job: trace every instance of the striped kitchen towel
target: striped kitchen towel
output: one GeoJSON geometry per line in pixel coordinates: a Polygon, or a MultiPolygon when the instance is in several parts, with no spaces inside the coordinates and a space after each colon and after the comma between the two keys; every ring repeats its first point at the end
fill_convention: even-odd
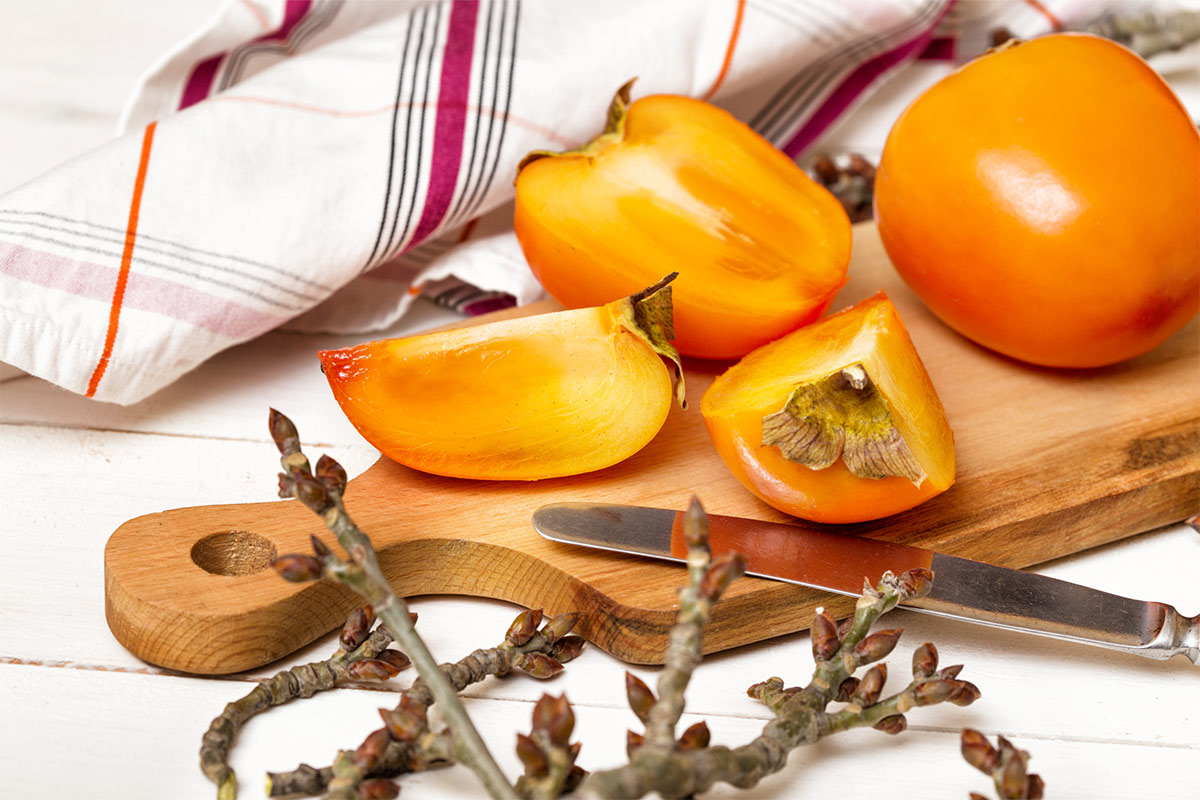
{"type": "Polygon", "coordinates": [[[510,231],[514,166],[529,149],[570,149],[596,133],[614,88],[637,75],[636,95],[669,91],[708,99],[736,114],[793,157],[812,147],[873,87],[919,56],[954,61],[956,50],[978,53],[986,44],[975,6],[1002,7],[1005,26],[1020,36],[1036,35],[1053,25],[1052,2],[964,3],[951,11],[952,0],[604,0],[412,0],[408,2],[342,2],[338,0],[229,0],[211,24],[153,66],[123,116],[121,137],[0,198],[0,360],[91,398],[125,404],[139,401],[223,349],[280,326],[309,331],[370,332],[394,322],[421,292],[470,313],[532,300],[541,294],[510,231]]]}

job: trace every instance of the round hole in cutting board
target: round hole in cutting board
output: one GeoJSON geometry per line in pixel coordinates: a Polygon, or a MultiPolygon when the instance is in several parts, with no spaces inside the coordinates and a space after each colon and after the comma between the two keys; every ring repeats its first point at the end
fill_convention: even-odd
{"type": "Polygon", "coordinates": [[[269,540],[259,535],[245,531],[233,530],[209,535],[196,542],[191,549],[191,557],[194,563],[209,573],[227,576],[240,576],[256,573],[267,568],[276,555],[275,547],[269,540]]]}

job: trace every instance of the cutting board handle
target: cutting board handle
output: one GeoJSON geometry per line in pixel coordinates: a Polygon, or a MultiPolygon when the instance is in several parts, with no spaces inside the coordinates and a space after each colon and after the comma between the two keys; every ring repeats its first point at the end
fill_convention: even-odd
{"type": "MultiPolygon", "coordinates": [[[[256,668],[289,654],[339,626],[361,600],[349,590],[328,580],[299,584],[283,581],[269,565],[277,555],[311,552],[310,535],[317,535],[332,547],[336,544],[317,516],[295,500],[183,508],[137,517],[118,527],[105,548],[106,617],[113,634],[130,652],[153,664],[192,673],[224,674],[256,668]]],[[[349,484],[346,501],[348,512],[372,539],[385,576],[400,595],[455,594],[495,598],[553,613],[587,609],[577,631],[620,657],[643,663],[660,661],[674,613],[673,592],[646,607],[626,605],[590,585],[588,569],[638,569],[654,584],[668,590],[681,575],[670,567],[622,557],[608,559],[541,539],[529,523],[530,510],[520,503],[497,504],[493,484],[426,476],[383,459],[349,484]],[[482,526],[478,516],[454,511],[484,505],[494,507],[482,526]],[[449,493],[460,492],[457,504],[449,493]]]]}
{"type": "Polygon", "coordinates": [[[291,552],[312,552],[308,536],[324,532],[319,520],[297,501],[274,502],[182,508],[138,517],[123,524],[112,534],[105,549],[106,618],[114,635],[130,652],[151,663],[190,672],[227,673],[259,666],[289,653],[342,623],[355,602],[352,593],[327,581],[296,585],[283,580],[269,567],[273,557],[291,552]]]}

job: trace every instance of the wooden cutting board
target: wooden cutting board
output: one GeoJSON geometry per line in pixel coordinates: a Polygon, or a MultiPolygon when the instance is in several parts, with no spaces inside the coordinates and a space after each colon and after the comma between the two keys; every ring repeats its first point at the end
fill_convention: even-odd
{"type": "MultiPolygon", "coordinates": [[[[1200,510],[1200,328],[1195,320],[1160,348],[1134,361],[1103,369],[1064,371],[1033,368],[988,352],[959,337],[927,312],[893,272],[872,225],[857,226],[851,280],[833,307],[841,308],[884,288],[899,309],[937,387],[956,436],[959,478],[950,490],[909,512],[870,524],[814,527],[915,545],[1011,567],[1030,566],[1182,519],[1200,510]]],[[[346,506],[361,528],[372,537],[388,578],[402,595],[461,594],[498,598],[553,613],[582,610],[581,634],[617,657],[635,663],[660,663],[684,571],[672,564],[581,549],[542,540],[530,526],[531,513],[544,502],[605,501],[684,509],[694,492],[710,512],[806,525],[766,506],[732,478],[708,441],[698,409],[703,390],[727,364],[697,361],[686,365],[689,411],[674,409],[653,443],[623,463],[597,473],[537,482],[482,482],[425,475],[382,458],[347,487],[346,506]]],[[[342,623],[358,598],[328,582],[299,585],[282,582],[267,565],[272,555],[309,551],[308,535],[326,533],[317,518],[293,500],[178,509],[132,519],[112,534],[105,551],[106,614],[111,631],[124,646],[149,663],[196,673],[221,674],[256,668],[294,651],[342,623]]],[[[716,609],[704,641],[709,652],[805,629],[818,604],[842,615],[853,600],[776,582],[750,578],[737,582],[716,609]]]]}

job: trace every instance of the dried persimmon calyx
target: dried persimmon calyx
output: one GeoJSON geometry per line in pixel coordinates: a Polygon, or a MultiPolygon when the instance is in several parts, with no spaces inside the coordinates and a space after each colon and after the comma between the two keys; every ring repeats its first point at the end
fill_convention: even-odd
{"type": "Polygon", "coordinates": [[[614,303],[613,308],[618,320],[627,330],[643,339],[657,353],[673,363],[673,392],[675,400],[681,409],[686,409],[685,388],[680,355],[671,342],[675,337],[673,321],[672,292],[670,284],[679,274],[673,272],[651,286],[614,303]]]}
{"type": "Polygon", "coordinates": [[[877,479],[892,476],[905,477],[919,488],[927,476],[897,427],[886,399],[872,380],[860,361],[819,378],[799,384],[788,397],[782,409],[763,417],[762,445],[778,447],[784,458],[816,470],[828,468],[841,458],[849,471],[856,476],[877,479]]]}
{"type": "Polygon", "coordinates": [[[584,156],[592,158],[610,145],[620,143],[625,135],[625,126],[631,99],[631,90],[637,78],[629,80],[616,91],[607,112],[606,123],[602,132],[579,147],[563,151],[554,151],[541,149],[531,151],[519,161],[517,174],[527,165],[542,158],[553,158],[567,156],[584,156]]]}

